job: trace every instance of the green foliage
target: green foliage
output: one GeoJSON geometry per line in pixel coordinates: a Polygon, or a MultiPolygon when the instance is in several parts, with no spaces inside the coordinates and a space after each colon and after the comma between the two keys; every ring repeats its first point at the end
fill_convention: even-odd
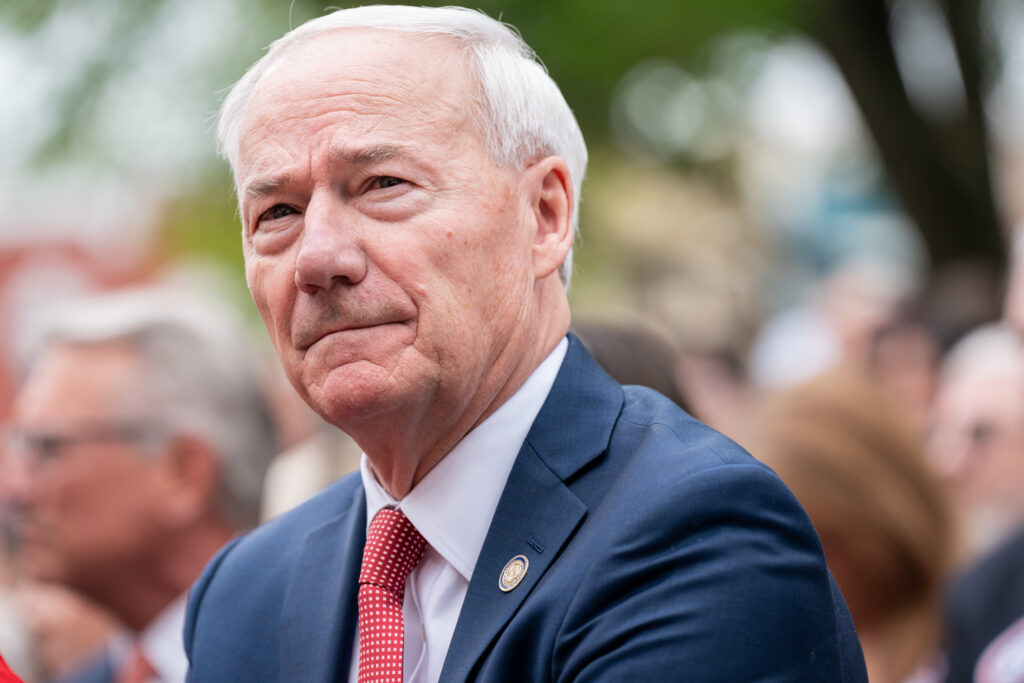
{"type": "MultiPolygon", "coordinates": [[[[477,0],[478,8],[517,27],[539,54],[571,103],[591,144],[596,145],[607,137],[607,109],[614,87],[624,73],[641,60],[659,55],[699,69],[704,49],[718,36],[738,28],[775,32],[797,23],[800,0],[693,0],[684,4],[662,0],[649,0],[640,6],[615,0],[477,0]]],[[[86,159],[101,165],[107,162],[105,150],[97,147],[82,133],[96,114],[97,101],[105,86],[122,70],[136,61],[136,54],[150,37],[164,13],[174,10],[175,0],[45,0],[10,0],[0,4],[0,23],[26,36],[44,29],[48,20],[70,9],[95,8],[98,25],[81,29],[101,31],[109,37],[102,50],[82,55],[77,73],[56,95],[53,105],[59,122],[40,146],[32,160],[39,167],[70,158],[86,159]]],[[[270,41],[297,25],[326,11],[321,0],[250,0],[240,4],[243,15],[251,24],[244,33],[252,39],[224,45],[223,59],[208,68],[226,88],[259,55],[270,41]]],[[[183,35],[182,48],[188,48],[188,37],[183,35]]],[[[450,4],[442,0],[431,5],[450,4]]],[[[347,7],[361,3],[340,3],[347,7]]]]}
{"type": "Polygon", "coordinates": [[[240,245],[241,230],[234,194],[226,172],[219,173],[206,184],[202,193],[186,197],[168,209],[164,216],[166,228],[165,241],[171,256],[188,256],[202,254],[228,266],[241,277],[243,261],[240,245]]]}
{"type": "Polygon", "coordinates": [[[50,16],[54,13],[57,7],[61,4],[60,0],[8,0],[0,4],[0,22],[22,32],[28,32],[36,29],[50,16]]]}

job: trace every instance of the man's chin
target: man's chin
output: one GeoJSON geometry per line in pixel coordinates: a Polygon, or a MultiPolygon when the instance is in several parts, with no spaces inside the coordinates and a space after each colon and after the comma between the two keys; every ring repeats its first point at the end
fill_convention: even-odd
{"type": "Polygon", "coordinates": [[[316,412],[328,422],[346,431],[355,426],[396,411],[399,406],[399,401],[392,391],[392,375],[379,365],[365,361],[347,364],[329,371],[322,381],[314,384],[309,388],[307,400],[316,412]]]}

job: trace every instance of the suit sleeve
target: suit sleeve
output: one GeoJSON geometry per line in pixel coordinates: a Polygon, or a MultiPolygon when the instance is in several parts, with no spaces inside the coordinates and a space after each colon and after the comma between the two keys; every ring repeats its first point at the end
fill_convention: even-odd
{"type": "Polygon", "coordinates": [[[615,523],[617,541],[607,558],[597,558],[584,576],[564,620],[552,659],[552,680],[586,682],[667,680],[706,681],[866,681],[860,650],[845,607],[826,567],[818,540],[807,517],[786,487],[768,470],[756,464],[733,464],[702,470],[673,481],[657,481],[646,495],[659,503],[656,515],[643,512],[656,506],[639,504],[615,523]]]}
{"type": "Polygon", "coordinates": [[[213,557],[193,586],[189,595],[183,634],[185,652],[189,661],[189,668],[186,681],[192,683],[198,679],[195,646],[197,626],[199,620],[203,598],[214,578],[221,564],[231,550],[241,539],[240,536],[229,543],[213,557]]]}

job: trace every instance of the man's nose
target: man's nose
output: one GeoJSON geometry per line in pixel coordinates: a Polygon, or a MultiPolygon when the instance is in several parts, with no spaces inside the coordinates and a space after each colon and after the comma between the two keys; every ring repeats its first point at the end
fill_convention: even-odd
{"type": "Polygon", "coordinates": [[[2,466],[3,483],[0,487],[0,495],[4,502],[15,507],[21,507],[31,500],[34,494],[36,481],[35,463],[23,458],[4,458],[2,466]]]}
{"type": "Polygon", "coordinates": [[[958,483],[968,478],[976,463],[977,453],[973,452],[969,439],[963,431],[948,427],[930,440],[929,455],[932,466],[942,480],[952,483],[958,483]]]}
{"type": "Polygon", "coordinates": [[[315,197],[306,207],[301,242],[295,264],[295,282],[299,290],[312,295],[321,290],[327,290],[338,284],[358,284],[367,274],[367,257],[362,247],[361,228],[363,218],[337,198],[325,193],[315,197]]]}

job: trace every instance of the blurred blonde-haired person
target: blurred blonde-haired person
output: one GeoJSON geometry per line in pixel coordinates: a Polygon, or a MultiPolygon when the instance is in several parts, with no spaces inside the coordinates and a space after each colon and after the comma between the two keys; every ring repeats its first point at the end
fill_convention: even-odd
{"type": "Polygon", "coordinates": [[[758,422],[756,453],[780,475],[804,506],[821,539],[829,565],[850,608],[861,641],[871,683],[896,683],[907,680],[927,666],[940,636],[939,599],[952,552],[953,528],[948,503],[941,485],[927,467],[921,450],[873,380],[856,368],[841,366],[768,399],[758,422]]]}

